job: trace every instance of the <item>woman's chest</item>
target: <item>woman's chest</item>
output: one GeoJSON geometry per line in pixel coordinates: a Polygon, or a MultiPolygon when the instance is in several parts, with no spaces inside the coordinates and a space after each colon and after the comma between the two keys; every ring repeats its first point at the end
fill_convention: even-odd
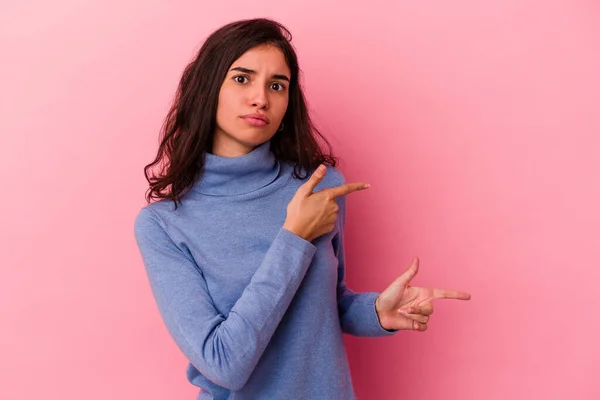
{"type": "MultiPolygon", "coordinates": [[[[268,210],[263,207],[253,207],[242,210],[234,207],[221,209],[219,213],[204,213],[203,219],[196,224],[197,227],[184,234],[187,248],[204,276],[209,293],[217,308],[222,314],[227,315],[244,290],[251,282],[253,276],[258,268],[265,263],[265,257],[277,234],[285,222],[286,210],[274,208],[268,210]],[[228,223],[224,223],[224,212],[228,223]]],[[[311,241],[317,248],[300,287],[310,287],[310,291],[328,291],[335,290],[337,282],[337,259],[331,242],[335,232],[331,232],[311,241]]],[[[271,265],[266,268],[290,267],[282,265],[271,265]]]]}

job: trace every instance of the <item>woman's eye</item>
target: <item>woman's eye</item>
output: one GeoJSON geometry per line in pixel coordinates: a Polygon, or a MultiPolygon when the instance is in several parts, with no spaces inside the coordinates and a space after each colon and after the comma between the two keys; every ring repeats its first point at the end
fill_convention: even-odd
{"type": "Polygon", "coordinates": [[[242,75],[241,75],[234,77],[234,80],[238,83],[246,83],[242,80],[247,79],[247,77],[242,75]]]}
{"type": "Polygon", "coordinates": [[[285,88],[282,84],[278,83],[275,83],[271,86],[277,91],[283,91],[285,88]]]}

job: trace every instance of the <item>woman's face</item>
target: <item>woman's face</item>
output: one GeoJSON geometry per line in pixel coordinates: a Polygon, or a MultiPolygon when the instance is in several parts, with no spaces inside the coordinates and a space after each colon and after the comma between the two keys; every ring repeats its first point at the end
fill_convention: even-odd
{"type": "Polygon", "coordinates": [[[214,137],[212,153],[220,156],[233,157],[248,153],[257,146],[271,139],[277,131],[287,109],[289,97],[289,86],[291,74],[282,52],[276,47],[269,45],[260,45],[247,51],[231,65],[223,82],[219,94],[216,118],[217,126],[214,137]]]}

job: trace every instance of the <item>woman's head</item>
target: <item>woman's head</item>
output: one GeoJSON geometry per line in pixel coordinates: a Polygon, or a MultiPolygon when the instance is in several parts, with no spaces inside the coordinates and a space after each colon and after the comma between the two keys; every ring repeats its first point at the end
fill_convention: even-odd
{"type": "Polygon", "coordinates": [[[267,44],[262,44],[251,48],[244,53],[231,65],[221,85],[217,103],[216,118],[216,127],[213,138],[213,153],[222,156],[230,157],[242,155],[250,151],[258,145],[272,138],[280,128],[285,130],[285,125],[282,120],[287,111],[289,100],[289,88],[291,81],[291,73],[283,53],[278,46],[267,44]]]}
{"type": "Polygon", "coordinates": [[[291,42],[291,34],[283,25],[270,19],[261,18],[234,22],[221,27],[208,37],[194,59],[185,69],[178,86],[175,98],[161,129],[161,141],[156,158],[144,170],[150,187],[145,199],[172,199],[176,204],[201,175],[206,152],[229,157],[243,154],[271,139],[271,149],[278,161],[293,163],[295,178],[304,178],[322,162],[336,166],[336,159],[330,154],[324,154],[317,141],[317,135],[331,148],[328,142],[314,126],[310,118],[300,82],[300,71],[296,54],[291,42]],[[260,114],[270,121],[265,125],[259,125],[247,115],[260,114]],[[149,170],[162,163],[160,173],[150,176],[149,170]]]}

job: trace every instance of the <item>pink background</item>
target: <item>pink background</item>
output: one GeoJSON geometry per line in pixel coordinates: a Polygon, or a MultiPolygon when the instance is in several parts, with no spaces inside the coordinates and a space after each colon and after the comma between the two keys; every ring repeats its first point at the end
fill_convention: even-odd
{"type": "Polygon", "coordinates": [[[0,399],[194,399],[198,390],[185,380],[185,362],[159,318],[133,237],[133,218],[144,203],[145,182],[142,169],[156,153],[159,128],[183,68],[206,36],[221,25],[242,18],[270,15],[292,29],[314,117],[334,146],[348,180],[368,180],[373,188],[349,197],[347,233],[349,286],[358,291],[381,291],[419,255],[422,269],[413,284],[469,291],[471,302],[438,301],[427,332],[403,332],[391,338],[346,338],[356,391],[360,399],[600,399],[598,296],[600,257],[600,6],[595,1],[370,1],[365,4],[273,1],[181,2],[120,0],[120,1],[7,2],[0,13],[0,47],[2,212],[0,290],[0,399]]]}

